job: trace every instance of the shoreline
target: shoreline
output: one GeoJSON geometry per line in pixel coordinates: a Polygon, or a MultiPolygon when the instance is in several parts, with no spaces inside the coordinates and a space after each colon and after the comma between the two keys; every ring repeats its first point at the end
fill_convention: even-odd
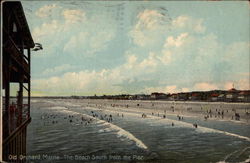
{"type": "MultiPolygon", "coordinates": [[[[155,115],[159,113],[162,117],[164,114],[168,115],[183,116],[190,116],[195,117],[206,120],[231,121],[229,122],[250,124],[250,107],[249,103],[232,103],[212,102],[180,101],[165,101],[133,100],[127,100],[93,99],[54,99],[52,100],[67,101],[72,101],[76,104],[81,104],[79,105],[84,107],[89,106],[99,108],[105,108],[117,110],[118,109],[122,111],[124,109],[132,109],[141,113],[148,112],[147,114],[151,114],[152,109],[155,115]],[[240,116],[240,120],[235,120],[235,113],[238,113],[240,116]],[[223,116],[221,115],[223,111],[223,116]]],[[[35,100],[37,99],[32,99],[35,100]]]]}

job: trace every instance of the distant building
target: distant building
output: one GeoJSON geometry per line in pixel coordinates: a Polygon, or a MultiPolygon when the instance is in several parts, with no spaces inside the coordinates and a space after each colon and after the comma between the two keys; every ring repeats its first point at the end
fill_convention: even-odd
{"type": "Polygon", "coordinates": [[[134,94],[134,99],[139,100],[145,100],[149,99],[150,96],[149,95],[141,94],[136,94],[135,96],[134,94]]]}
{"type": "Polygon", "coordinates": [[[189,96],[189,100],[196,101],[200,101],[202,98],[202,92],[192,92],[189,96]]]}
{"type": "Polygon", "coordinates": [[[242,91],[238,94],[238,98],[237,96],[239,102],[250,102],[250,90],[244,90],[246,91],[242,91]]]}
{"type": "Polygon", "coordinates": [[[236,102],[237,100],[239,91],[234,88],[231,89],[227,91],[225,101],[230,102],[236,102]]]}
{"type": "Polygon", "coordinates": [[[173,93],[173,94],[167,96],[167,99],[171,101],[177,100],[178,98],[178,94],[177,93],[173,93]]]}
{"type": "Polygon", "coordinates": [[[218,101],[225,101],[225,94],[223,93],[218,96],[218,101]]]}
{"type": "Polygon", "coordinates": [[[167,94],[163,93],[153,92],[152,94],[151,92],[150,98],[153,99],[167,99],[167,94]]]}
{"type": "Polygon", "coordinates": [[[189,95],[187,94],[189,93],[178,93],[176,98],[178,99],[176,100],[184,101],[188,100],[189,95]]]}
{"type": "Polygon", "coordinates": [[[218,99],[219,95],[218,93],[212,93],[210,96],[210,100],[213,101],[218,101],[219,97],[218,99]]]}

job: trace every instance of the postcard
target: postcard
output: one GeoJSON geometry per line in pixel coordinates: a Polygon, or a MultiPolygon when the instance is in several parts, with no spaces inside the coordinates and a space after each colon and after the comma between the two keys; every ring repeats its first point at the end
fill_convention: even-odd
{"type": "Polygon", "coordinates": [[[44,1],[34,0],[12,1],[1,1],[1,72],[0,149],[0,162],[41,163],[145,163],[250,163],[250,157],[250,30],[250,1],[142,1],[112,0],[102,1],[58,0],[44,1]]]}

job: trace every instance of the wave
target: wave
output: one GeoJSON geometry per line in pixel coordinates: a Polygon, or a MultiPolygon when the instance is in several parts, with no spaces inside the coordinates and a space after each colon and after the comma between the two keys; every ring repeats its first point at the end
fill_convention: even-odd
{"type": "MultiPolygon", "coordinates": [[[[225,158],[221,161],[215,162],[218,163],[230,163],[226,161],[229,160],[227,159],[234,158],[237,153],[237,156],[235,157],[238,157],[242,154],[248,149],[250,149],[250,147],[247,147],[242,150],[237,150],[225,156],[225,158]]],[[[249,163],[250,161],[250,157],[245,160],[246,161],[238,162],[239,163],[249,163]]]]}
{"type": "Polygon", "coordinates": [[[122,137],[126,138],[132,141],[134,141],[137,146],[143,149],[148,149],[148,148],[142,141],[137,138],[132,134],[130,132],[123,129],[118,126],[115,125],[107,122],[103,120],[101,120],[95,117],[90,116],[86,114],[81,113],[69,110],[63,110],[63,112],[71,113],[86,116],[84,117],[95,119],[99,125],[104,126],[109,126],[105,129],[101,130],[99,130],[99,132],[112,131],[117,131],[117,135],[119,138],[122,137]]]}
{"type": "MultiPolygon", "coordinates": [[[[246,159],[245,161],[239,162],[237,163],[249,163],[250,162],[250,158],[246,159]]],[[[230,162],[222,161],[218,161],[218,162],[215,163],[228,163],[230,162]]]]}
{"type": "MultiPolygon", "coordinates": [[[[250,142],[250,138],[248,137],[243,136],[236,134],[228,132],[215,129],[201,126],[197,126],[199,127],[197,128],[196,129],[197,132],[206,133],[218,133],[226,135],[235,137],[246,140],[250,142]]],[[[184,126],[193,128],[193,124],[191,123],[180,121],[169,119],[167,117],[166,120],[171,121],[172,121],[176,124],[180,124],[184,126]]],[[[161,119],[164,121],[165,119],[161,119]]]]}
{"type": "MultiPolygon", "coordinates": [[[[250,138],[245,136],[243,136],[236,134],[228,132],[215,129],[201,126],[197,126],[199,127],[195,130],[198,132],[205,133],[218,133],[226,135],[235,137],[246,140],[250,142],[250,138]]],[[[162,122],[165,123],[165,122],[170,123],[174,122],[175,125],[177,125],[185,127],[193,128],[193,124],[191,123],[175,120],[167,118],[164,118],[164,119],[161,117],[151,115],[147,115],[147,117],[153,119],[157,119],[162,122]]],[[[129,112],[125,112],[120,110],[118,112],[118,110],[116,111],[107,109],[106,111],[119,113],[123,113],[124,115],[137,116],[141,116],[142,112],[137,111],[133,111],[133,113],[129,112]]],[[[87,108],[90,109],[101,110],[99,109],[92,107],[87,108]]],[[[103,110],[105,110],[104,108],[103,110]]]]}

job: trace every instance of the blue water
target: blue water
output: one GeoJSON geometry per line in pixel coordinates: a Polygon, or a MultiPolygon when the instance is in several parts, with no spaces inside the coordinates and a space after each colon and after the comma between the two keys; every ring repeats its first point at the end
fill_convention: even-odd
{"type": "Polygon", "coordinates": [[[196,163],[239,162],[247,162],[250,156],[250,126],[246,124],[226,121],[205,121],[202,119],[191,117],[185,117],[180,122],[175,115],[167,115],[166,119],[153,115],[148,114],[147,118],[142,118],[140,110],[134,111],[130,109],[116,110],[102,109],[87,107],[68,102],[64,102],[56,100],[37,100],[32,102],[32,109],[31,111],[32,121],[28,128],[28,154],[30,162],[122,162],[162,162],[173,163],[177,162],[184,163],[196,163]],[[107,118],[112,114],[112,122],[107,123],[107,118]],[[198,129],[192,126],[193,123],[198,123],[198,129]],[[93,113],[99,116],[93,118],[93,113]],[[222,133],[225,131],[232,135],[222,133]],[[36,155],[36,159],[31,157],[36,155]]]}

